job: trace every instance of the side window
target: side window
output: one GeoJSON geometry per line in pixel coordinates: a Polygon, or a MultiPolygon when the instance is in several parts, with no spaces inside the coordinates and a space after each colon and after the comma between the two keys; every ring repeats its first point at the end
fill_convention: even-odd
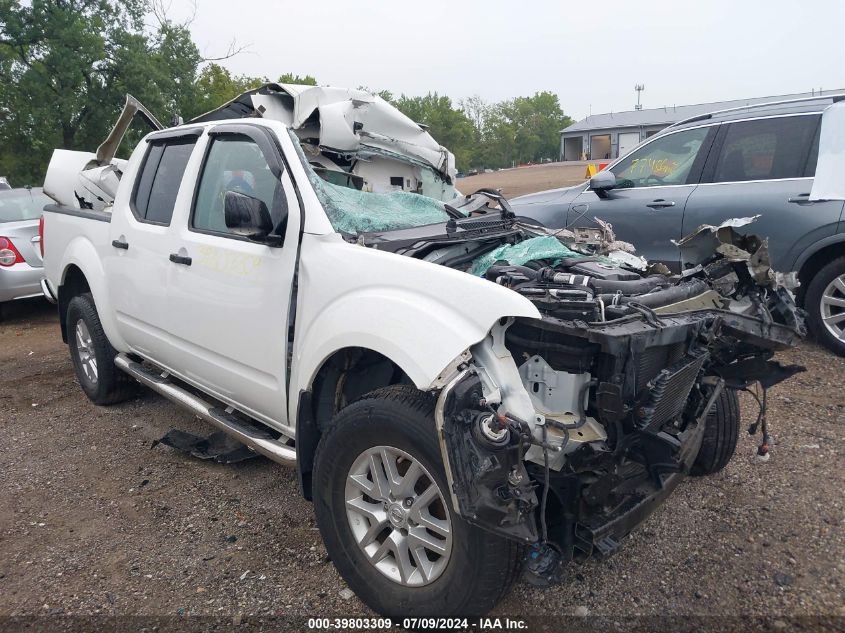
{"type": "Polygon", "coordinates": [[[612,170],[616,178],[619,187],[644,187],[687,184],[687,180],[700,149],[710,130],[709,126],[673,133],[650,142],[615,165],[612,170]]]}
{"type": "Polygon", "coordinates": [[[181,138],[151,142],[138,178],[132,201],[132,209],[138,220],[159,224],[169,225],[174,208],[175,202],[186,166],[195,145],[195,137],[181,138]]]}
{"type": "Polygon", "coordinates": [[[225,234],[231,233],[224,221],[224,199],[227,191],[235,191],[263,201],[270,213],[275,227],[285,215],[286,203],[280,180],[273,173],[258,145],[247,136],[236,134],[227,134],[213,137],[203,168],[195,200],[191,223],[192,228],[202,231],[225,234]]]}
{"type": "Polygon", "coordinates": [[[763,119],[733,123],[729,125],[716,161],[713,182],[731,182],[804,177],[808,155],[818,127],[819,115],[808,115],[763,119]]]}

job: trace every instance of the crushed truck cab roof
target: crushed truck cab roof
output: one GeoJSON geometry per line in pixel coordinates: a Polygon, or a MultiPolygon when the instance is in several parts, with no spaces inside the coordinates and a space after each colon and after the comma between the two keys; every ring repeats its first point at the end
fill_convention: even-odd
{"type": "Polygon", "coordinates": [[[413,121],[379,96],[362,90],[330,87],[269,83],[242,94],[219,108],[195,118],[191,123],[250,117],[258,117],[280,121],[296,132],[313,167],[350,175],[357,188],[373,192],[410,191],[441,200],[453,199],[456,174],[454,154],[436,142],[423,126],[413,121]]]}

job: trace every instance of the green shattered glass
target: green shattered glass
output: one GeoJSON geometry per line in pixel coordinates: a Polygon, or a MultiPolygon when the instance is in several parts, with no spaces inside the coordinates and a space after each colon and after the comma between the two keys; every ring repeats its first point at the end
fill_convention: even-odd
{"type": "Polygon", "coordinates": [[[354,234],[360,233],[396,230],[446,222],[450,216],[446,211],[442,202],[423,195],[401,191],[381,193],[366,192],[330,183],[315,175],[311,180],[317,195],[320,200],[333,227],[336,231],[354,234]]]}
{"type": "Polygon", "coordinates": [[[546,259],[557,260],[568,257],[585,257],[585,255],[569,249],[556,238],[548,235],[535,237],[516,244],[505,244],[475,259],[469,272],[474,275],[483,276],[490,267],[497,261],[506,261],[512,265],[522,265],[533,260],[546,259]]]}

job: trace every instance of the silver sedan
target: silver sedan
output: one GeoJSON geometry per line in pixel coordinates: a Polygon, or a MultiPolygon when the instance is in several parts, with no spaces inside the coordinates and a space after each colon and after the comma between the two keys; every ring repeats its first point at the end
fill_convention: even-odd
{"type": "Polygon", "coordinates": [[[17,188],[13,189],[0,190],[0,309],[3,302],[32,297],[41,296],[40,281],[43,275],[39,231],[39,221],[44,206],[52,202],[39,188],[17,188]]]}

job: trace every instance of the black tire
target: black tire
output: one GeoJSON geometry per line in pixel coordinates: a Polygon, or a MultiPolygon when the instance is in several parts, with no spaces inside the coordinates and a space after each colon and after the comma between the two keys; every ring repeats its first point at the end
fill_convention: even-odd
{"type": "Polygon", "coordinates": [[[317,521],[328,553],[342,577],[363,602],[379,613],[391,617],[461,616],[470,617],[484,614],[506,595],[521,571],[522,547],[517,543],[488,533],[463,521],[453,509],[436,435],[433,415],[434,398],[407,385],[396,385],[371,392],[336,414],[329,429],[320,440],[316,455],[314,473],[314,502],[317,521]],[[431,473],[445,500],[451,517],[452,551],[442,574],[429,584],[417,587],[404,586],[382,574],[363,553],[353,535],[347,516],[344,494],[347,476],[355,460],[368,449],[383,444],[407,452],[431,473]]]}
{"type": "Polygon", "coordinates": [[[738,397],[735,390],[724,388],[718,397],[713,408],[706,418],[704,434],[701,447],[691,470],[691,474],[697,476],[713,474],[723,469],[731,459],[735,451],[739,435],[741,420],[738,397]]]}
{"type": "Polygon", "coordinates": [[[110,343],[102,327],[92,295],[85,293],[72,298],[68,305],[67,316],[67,325],[68,345],[75,372],[79,383],[85,393],[92,402],[99,405],[109,405],[118,403],[128,399],[134,395],[136,383],[127,375],[115,366],[114,360],[117,353],[110,343]],[[77,335],[77,325],[81,320],[84,324],[90,336],[92,354],[96,362],[96,378],[91,378],[85,371],[80,353],[80,344],[77,335]]]}
{"type": "MultiPolygon", "coordinates": [[[[837,337],[825,326],[822,316],[822,301],[824,293],[830,284],[839,277],[845,275],[845,257],[841,257],[830,262],[818,271],[808,284],[804,299],[804,307],[808,314],[808,326],[815,339],[826,348],[840,356],[845,356],[845,340],[837,337]]],[[[845,308],[836,307],[831,309],[837,311],[833,313],[845,312],[845,308]]],[[[845,298],[845,292],[840,291],[835,298],[845,298]]]]}

